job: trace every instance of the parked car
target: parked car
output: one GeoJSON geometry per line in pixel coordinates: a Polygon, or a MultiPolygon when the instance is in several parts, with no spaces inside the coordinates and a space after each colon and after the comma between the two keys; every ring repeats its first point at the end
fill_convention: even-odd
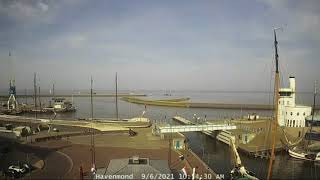
{"type": "Polygon", "coordinates": [[[59,129],[55,128],[51,129],[55,132],[59,132],[59,129]]]}
{"type": "Polygon", "coordinates": [[[8,172],[12,174],[12,173],[15,174],[24,174],[32,170],[30,165],[26,163],[22,163],[24,164],[16,165],[12,165],[8,167],[8,172]]]}
{"type": "Polygon", "coordinates": [[[25,173],[27,171],[26,168],[14,165],[12,165],[8,167],[8,171],[14,171],[21,174],[25,173]]]}

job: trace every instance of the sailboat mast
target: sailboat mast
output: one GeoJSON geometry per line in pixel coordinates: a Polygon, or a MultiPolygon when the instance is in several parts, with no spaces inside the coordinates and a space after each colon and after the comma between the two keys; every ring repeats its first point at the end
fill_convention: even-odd
{"type": "MultiPolygon", "coordinates": [[[[314,121],[315,107],[316,100],[317,90],[317,81],[315,81],[314,84],[314,92],[313,103],[312,116],[312,125],[314,123],[313,120],[314,121]]],[[[310,133],[312,130],[312,126],[311,124],[310,133]]]]}
{"type": "Polygon", "coordinates": [[[36,79],[36,73],[34,73],[34,104],[35,110],[37,107],[37,92],[36,79]]]}
{"type": "Polygon", "coordinates": [[[116,73],[115,81],[116,89],[116,95],[115,93],[116,97],[116,116],[117,120],[119,120],[118,105],[118,84],[117,71],[116,73]]]}
{"type": "Polygon", "coordinates": [[[27,106],[27,89],[25,89],[25,103],[27,106]]]}
{"type": "Polygon", "coordinates": [[[91,75],[91,86],[90,93],[91,107],[91,120],[93,120],[93,80],[91,75]]]}
{"type": "Polygon", "coordinates": [[[54,99],[55,97],[55,86],[54,81],[52,87],[52,93],[54,99]]]}
{"type": "Polygon", "coordinates": [[[40,83],[40,79],[39,77],[39,81],[38,94],[39,107],[40,111],[42,107],[41,104],[41,99],[40,94],[41,96],[40,83]]]}
{"type": "Polygon", "coordinates": [[[36,77],[36,73],[34,73],[34,101],[35,113],[35,117],[37,120],[37,90],[36,77]]]}
{"type": "Polygon", "coordinates": [[[91,127],[91,151],[92,165],[94,169],[95,167],[95,145],[94,136],[93,121],[93,80],[91,75],[91,86],[90,91],[91,107],[91,122],[92,120],[91,127]]]}
{"type": "Polygon", "coordinates": [[[41,101],[41,97],[40,93],[41,95],[40,86],[39,84],[38,90],[39,88],[38,93],[39,107],[40,111],[42,107],[41,101]]]}
{"type": "Polygon", "coordinates": [[[276,34],[276,29],[274,29],[274,37],[275,55],[275,59],[276,67],[275,76],[274,93],[275,99],[274,106],[274,119],[272,123],[271,124],[271,131],[272,129],[271,135],[272,139],[271,156],[269,160],[268,174],[267,177],[268,180],[271,179],[272,174],[272,170],[273,162],[275,158],[275,149],[276,137],[278,118],[278,108],[279,102],[278,104],[279,98],[279,93],[280,79],[279,68],[279,64],[278,57],[279,59],[278,52],[278,44],[276,34]]]}

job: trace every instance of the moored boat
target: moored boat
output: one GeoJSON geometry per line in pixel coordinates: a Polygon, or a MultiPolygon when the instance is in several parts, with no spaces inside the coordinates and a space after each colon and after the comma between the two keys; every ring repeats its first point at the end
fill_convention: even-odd
{"type": "Polygon", "coordinates": [[[53,98],[53,105],[45,109],[50,109],[56,112],[72,112],[76,111],[76,109],[73,105],[72,102],[69,101],[64,98],[53,98]]]}
{"type": "Polygon", "coordinates": [[[320,163],[320,152],[308,152],[301,150],[303,149],[299,150],[298,147],[294,147],[294,148],[288,150],[290,156],[297,159],[312,161],[319,161],[320,163]]]}

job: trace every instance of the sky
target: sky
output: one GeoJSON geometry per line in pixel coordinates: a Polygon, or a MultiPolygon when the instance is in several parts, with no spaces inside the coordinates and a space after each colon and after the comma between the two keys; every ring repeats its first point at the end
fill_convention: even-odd
{"type": "Polygon", "coordinates": [[[94,89],[114,89],[115,73],[118,73],[119,89],[136,90],[142,89],[155,90],[188,90],[269,91],[274,67],[273,27],[283,27],[278,31],[280,70],[282,77],[282,85],[287,86],[287,78],[292,75],[296,77],[298,90],[305,91],[312,91],[314,80],[320,80],[320,1],[316,0],[223,0],[182,1],[163,0],[159,1],[137,0],[56,0],[0,0],[0,89],[7,89],[9,77],[15,77],[17,89],[33,89],[33,75],[36,71],[39,77],[38,82],[42,89],[49,89],[54,81],[57,89],[88,89],[90,85],[90,75],[94,80],[94,89]]]}

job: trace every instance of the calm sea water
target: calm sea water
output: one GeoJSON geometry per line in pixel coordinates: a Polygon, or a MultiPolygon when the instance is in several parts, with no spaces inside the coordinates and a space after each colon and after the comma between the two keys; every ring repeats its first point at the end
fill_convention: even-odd
{"type": "MultiPolygon", "coordinates": [[[[165,92],[173,94],[170,96],[164,96],[164,91],[138,91],[134,93],[143,93],[149,96],[145,98],[156,99],[175,98],[190,97],[191,101],[198,102],[240,103],[267,104],[271,104],[272,100],[272,95],[262,92],[211,92],[207,91],[197,92],[179,91],[165,92]]],[[[218,173],[224,174],[227,179],[232,168],[231,152],[228,146],[209,137],[200,133],[191,132],[185,134],[189,141],[191,149],[203,159],[212,169],[218,173]]],[[[250,110],[250,111],[197,108],[182,108],[153,106],[147,106],[146,116],[155,122],[163,122],[172,123],[171,119],[174,115],[178,114],[191,120],[194,114],[200,117],[207,116],[207,119],[213,119],[234,118],[254,112],[264,116],[269,116],[273,113],[270,111],[258,111],[250,110]]],[[[276,179],[320,179],[320,166],[314,163],[297,160],[289,157],[286,152],[282,152],[277,155],[274,165],[273,176],[276,179]]],[[[115,117],[115,98],[100,98],[94,98],[94,117],[98,118],[115,117]]],[[[78,110],[74,113],[70,113],[58,114],[58,118],[74,119],[81,118],[86,118],[90,117],[90,98],[84,97],[74,97],[73,101],[78,110]]],[[[246,167],[255,173],[261,179],[266,179],[267,169],[267,161],[263,159],[249,157],[241,152],[240,154],[241,158],[246,167]]],[[[144,105],[139,105],[126,102],[119,100],[119,113],[121,118],[129,118],[139,116],[145,108],[144,105]]],[[[312,93],[302,93],[297,96],[297,103],[308,105],[312,104],[312,93]]],[[[41,98],[43,103],[48,104],[49,98],[41,98]]],[[[33,103],[31,98],[27,98],[28,103],[33,103]]],[[[53,115],[40,115],[40,117],[49,117],[53,115]]],[[[17,99],[21,102],[25,102],[27,99],[17,99]]],[[[98,92],[101,93],[113,93],[111,91],[107,92],[98,92]]],[[[69,90],[66,94],[71,94],[69,90]]]]}

